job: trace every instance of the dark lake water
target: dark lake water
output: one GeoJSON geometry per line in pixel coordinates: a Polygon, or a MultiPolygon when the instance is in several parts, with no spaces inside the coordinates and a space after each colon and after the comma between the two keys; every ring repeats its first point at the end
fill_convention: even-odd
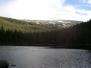
{"type": "Polygon", "coordinates": [[[4,46],[2,47],[1,45],[0,50],[0,60],[3,59],[3,60],[7,60],[8,62],[16,65],[16,68],[91,68],[91,52],[87,50],[73,49],[54,49],[50,48],[36,47],[31,47],[25,46],[27,47],[21,46],[22,47],[18,46],[20,47],[16,46],[4,46]]]}

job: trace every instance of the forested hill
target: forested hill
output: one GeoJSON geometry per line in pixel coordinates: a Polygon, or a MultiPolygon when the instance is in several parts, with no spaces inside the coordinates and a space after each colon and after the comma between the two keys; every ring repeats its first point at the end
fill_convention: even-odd
{"type": "Polygon", "coordinates": [[[58,26],[54,27],[53,24],[49,25],[50,24],[46,25],[45,23],[45,26],[40,24],[37,24],[33,22],[28,22],[20,20],[12,19],[10,18],[0,17],[0,29],[1,27],[0,32],[0,44],[3,45],[3,44],[6,45],[6,44],[9,45],[26,46],[26,45],[31,46],[36,46],[34,45],[41,46],[47,46],[56,47],[71,48],[80,48],[91,49],[91,20],[87,22],[83,22],[76,25],[75,25],[65,28],[61,27],[63,28],[55,28],[58,26]]]}
{"type": "Polygon", "coordinates": [[[12,31],[16,31],[27,32],[32,32],[43,31],[47,31],[49,29],[42,27],[41,27],[35,24],[35,23],[23,21],[24,20],[19,20],[5,17],[0,17],[0,28],[3,28],[6,32],[8,30],[12,31]]]}
{"type": "Polygon", "coordinates": [[[15,31],[16,29],[16,31],[27,32],[35,32],[39,31],[37,32],[42,31],[48,31],[58,29],[60,29],[72,26],[80,23],[80,21],[64,20],[63,19],[60,23],[60,20],[21,20],[15,19],[4,17],[0,17],[0,28],[4,28],[2,29],[7,30],[15,31]]]}
{"type": "Polygon", "coordinates": [[[91,50],[91,20],[87,21],[89,22],[83,22],[81,23],[66,29],[62,31],[61,30],[60,37],[59,39],[63,42],[61,43],[67,43],[69,48],[69,46],[72,47],[81,48],[85,48],[89,49],[90,48],[91,50]]]}

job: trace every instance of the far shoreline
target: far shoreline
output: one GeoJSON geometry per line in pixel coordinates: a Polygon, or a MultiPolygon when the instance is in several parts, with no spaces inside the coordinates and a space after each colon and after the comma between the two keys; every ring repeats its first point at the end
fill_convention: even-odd
{"type": "Polygon", "coordinates": [[[34,47],[43,47],[48,48],[61,49],[80,49],[91,50],[91,47],[90,46],[91,44],[64,44],[65,43],[57,44],[28,44],[22,43],[19,43],[15,44],[0,44],[0,46],[23,46],[27,47],[25,46],[34,47]],[[76,45],[80,45],[80,47],[78,46],[76,45]],[[61,46],[62,45],[64,46],[61,46]]]}

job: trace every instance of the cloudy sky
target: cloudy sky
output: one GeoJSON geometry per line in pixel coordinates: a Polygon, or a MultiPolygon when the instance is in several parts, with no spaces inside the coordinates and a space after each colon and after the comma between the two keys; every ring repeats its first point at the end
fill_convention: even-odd
{"type": "Polygon", "coordinates": [[[91,19],[91,0],[0,0],[0,16],[4,16],[9,17],[20,19],[43,19],[41,20],[46,19],[46,20],[49,19],[54,19],[61,20],[59,19],[76,20],[86,21],[90,19],[91,19]]]}

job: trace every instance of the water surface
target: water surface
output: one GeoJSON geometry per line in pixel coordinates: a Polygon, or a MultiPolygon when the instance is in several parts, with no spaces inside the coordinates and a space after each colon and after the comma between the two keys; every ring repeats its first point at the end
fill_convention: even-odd
{"type": "Polygon", "coordinates": [[[0,59],[7,60],[8,60],[8,62],[16,65],[16,68],[91,68],[91,55],[90,51],[86,50],[74,49],[55,49],[51,48],[35,47],[31,47],[25,46],[27,47],[21,46],[1,46],[0,49],[0,59]]]}

